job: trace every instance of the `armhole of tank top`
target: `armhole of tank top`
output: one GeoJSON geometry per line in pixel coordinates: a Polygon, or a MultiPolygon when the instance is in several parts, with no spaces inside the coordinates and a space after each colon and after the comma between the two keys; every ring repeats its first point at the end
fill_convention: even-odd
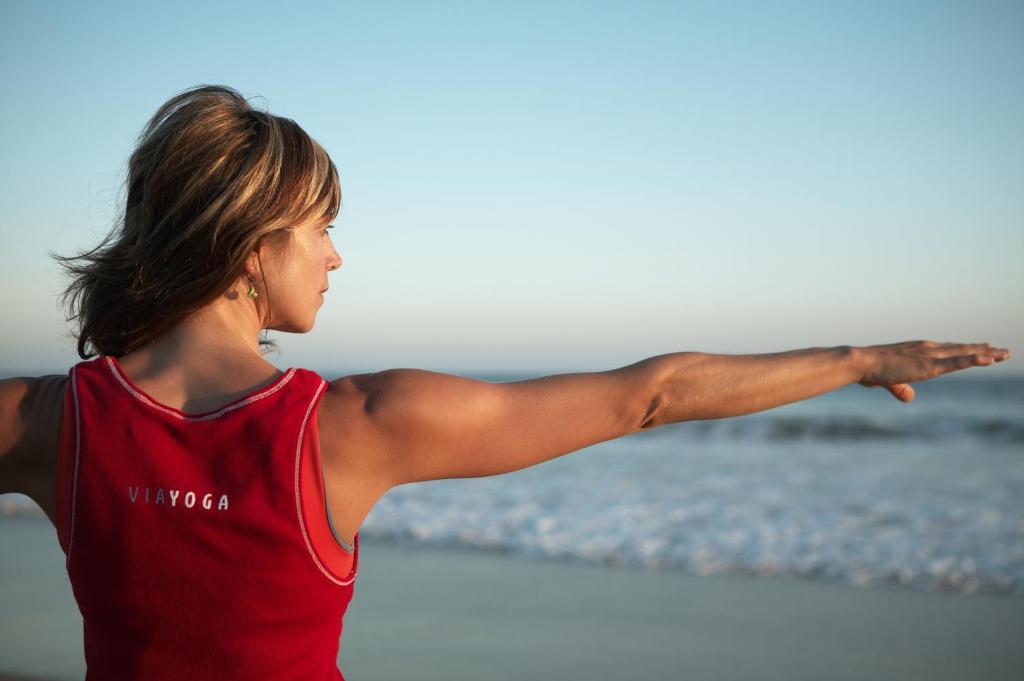
{"type": "MultiPolygon", "coordinates": [[[[327,500],[326,485],[324,487],[324,493],[326,512],[328,523],[332,533],[335,539],[341,548],[348,553],[353,553],[354,549],[354,544],[347,544],[340,536],[333,522],[330,512],[329,504],[327,500]]],[[[323,479],[323,471],[321,466],[321,476],[323,479]]]]}
{"type": "MultiPolygon", "coordinates": [[[[323,459],[319,447],[315,445],[314,449],[318,453],[317,460],[320,470],[321,488],[324,501],[324,509],[328,524],[332,534],[337,543],[344,552],[348,554],[354,553],[355,547],[355,538],[352,544],[346,543],[340,536],[334,524],[330,513],[329,502],[327,494],[326,477],[323,467],[323,459]]],[[[316,443],[318,445],[319,441],[319,407],[322,400],[322,396],[320,397],[311,418],[316,421],[315,433],[311,433],[311,438],[315,434],[317,438],[316,443]]],[[[325,394],[330,387],[330,383],[325,381],[324,392],[325,394]]]]}
{"type": "Polygon", "coordinates": [[[312,559],[318,568],[333,582],[340,585],[350,584],[355,576],[358,558],[358,532],[350,548],[340,538],[327,509],[326,487],[319,447],[318,414],[323,395],[330,383],[321,379],[321,385],[310,403],[306,413],[298,444],[297,479],[298,508],[302,516],[302,532],[312,559]],[[343,567],[350,563],[351,567],[347,569],[343,567]]]}
{"type": "Polygon", "coordinates": [[[70,559],[71,543],[71,535],[73,527],[74,500],[77,477],[77,464],[79,451],[77,381],[77,367],[73,366],[69,371],[62,402],[62,415],[58,441],[57,463],[55,473],[55,504],[54,509],[58,542],[67,559],[70,559]]]}

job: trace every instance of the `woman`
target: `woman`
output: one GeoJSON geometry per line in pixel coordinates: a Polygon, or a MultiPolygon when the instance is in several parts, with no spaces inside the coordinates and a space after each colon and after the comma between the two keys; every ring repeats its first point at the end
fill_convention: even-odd
{"type": "Polygon", "coordinates": [[[326,380],[306,368],[277,369],[264,359],[260,330],[310,332],[328,286],[328,274],[343,264],[327,232],[340,209],[339,174],[325,151],[293,121],[254,109],[232,88],[202,85],[173,96],[148,122],[129,161],[124,214],[102,245],[74,258],[57,257],[75,277],[65,293],[79,309],[78,362],[64,375],[8,379],[0,382],[0,491],[31,495],[54,524],[84,623],[85,655],[90,678],[252,678],[343,679],[336,662],[343,615],[352,597],[358,562],[358,529],[375,502],[394,486],[417,481],[497,475],[529,467],[591,445],[674,422],[742,415],[813,397],[854,382],[884,387],[904,403],[915,398],[910,384],[959,369],[1006,360],[1010,352],[985,345],[919,341],[864,347],[811,348],[763,355],[666,354],[608,371],[564,374],[500,385],[410,368],[326,380]]]}

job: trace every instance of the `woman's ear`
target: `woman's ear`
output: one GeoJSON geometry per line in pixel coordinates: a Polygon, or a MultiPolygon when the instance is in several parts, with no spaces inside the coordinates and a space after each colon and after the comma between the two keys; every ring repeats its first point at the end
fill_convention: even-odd
{"type": "Polygon", "coordinates": [[[261,271],[261,264],[259,251],[255,249],[247,256],[245,264],[246,276],[258,282],[262,277],[260,273],[261,271]]]}

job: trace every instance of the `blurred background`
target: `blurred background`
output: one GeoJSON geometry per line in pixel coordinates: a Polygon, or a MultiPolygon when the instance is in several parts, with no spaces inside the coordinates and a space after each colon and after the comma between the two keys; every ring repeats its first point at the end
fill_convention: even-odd
{"type": "MultiPolygon", "coordinates": [[[[812,346],[865,345],[920,339],[992,343],[1019,355],[1024,345],[1024,4],[1017,2],[392,2],[371,3],[28,3],[0,2],[0,288],[4,293],[0,377],[64,373],[81,358],[57,296],[66,284],[47,250],[69,255],[95,245],[111,227],[129,153],[147,118],[174,93],[201,83],[229,84],[259,107],[295,120],[327,150],[339,168],[344,202],[331,236],[343,259],[311,334],[270,333],[282,349],[267,359],[328,376],[412,366],[502,382],[568,371],[605,370],[668,352],[767,353],[812,346]]],[[[358,678],[397,678],[467,640],[460,634],[510,623],[502,609],[478,622],[469,611],[452,615],[452,630],[416,629],[422,648],[381,651],[369,631],[394,634],[401,602],[381,575],[435,555],[437,580],[496,574],[487,570],[566,569],[546,576],[564,598],[589,567],[605,566],[628,604],[645,578],[696,579],[691,597],[750,588],[743,610],[772,615],[750,640],[796,630],[811,638],[773,642],[795,654],[773,667],[763,645],[741,645],[740,611],[714,607],[701,625],[674,609],[665,618],[636,614],[613,663],[585,654],[617,634],[592,629],[570,653],[541,657],[550,641],[527,648],[468,646],[486,654],[437,658],[438,678],[499,678],[497,671],[618,679],[642,659],[653,679],[664,669],[722,678],[759,678],[836,668],[845,655],[859,655],[848,669],[877,678],[956,678],[972,664],[987,664],[987,678],[1016,678],[1024,664],[1024,449],[1024,364],[1011,360],[915,384],[917,400],[902,405],[883,390],[849,386],[817,398],[738,418],[677,424],[610,442],[505,476],[420,483],[392,489],[371,512],[361,531],[366,558],[343,638],[344,669],[358,678]],[[796,585],[958,600],[904,600],[907,620],[893,619],[892,601],[820,597],[767,606],[781,579],[796,585]],[[801,657],[831,611],[830,626],[861,622],[863,638],[838,636],[834,649],[814,638],[817,654],[801,657]],[[685,632],[716,626],[731,648],[680,644],[685,632]],[[914,644],[894,649],[884,627],[898,621],[914,644]],[[669,645],[649,644],[666,631],[680,633],[669,645]],[[716,587],[727,574],[753,580],[716,587]],[[937,612],[949,625],[935,633],[937,612]]],[[[0,669],[74,678],[81,663],[81,628],[53,530],[31,499],[11,493],[0,498],[0,669]]],[[[580,613],[572,628],[609,626],[564,601],[560,612],[580,613]]],[[[651,614],[675,591],[660,582],[650,592],[651,614]]],[[[419,605],[443,616],[448,598],[419,605]]]]}

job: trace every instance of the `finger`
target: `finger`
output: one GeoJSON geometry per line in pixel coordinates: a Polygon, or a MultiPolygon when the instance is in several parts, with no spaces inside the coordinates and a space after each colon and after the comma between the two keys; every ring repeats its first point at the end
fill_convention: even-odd
{"type": "Polygon", "coordinates": [[[979,365],[991,364],[993,360],[988,354],[965,354],[944,358],[939,358],[936,362],[942,372],[963,369],[979,365]]]}
{"type": "Polygon", "coordinates": [[[988,344],[983,353],[987,355],[997,362],[1002,361],[1009,358],[1009,349],[992,347],[988,344]]]}
{"type": "Polygon", "coordinates": [[[904,402],[909,402],[913,400],[915,396],[915,392],[909,384],[895,384],[886,388],[898,399],[904,402]]]}
{"type": "Polygon", "coordinates": [[[932,357],[945,358],[975,354],[982,355],[987,354],[998,355],[1002,350],[992,347],[990,343],[967,344],[959,343],[944,343],[931,350],[932,357]]]}

